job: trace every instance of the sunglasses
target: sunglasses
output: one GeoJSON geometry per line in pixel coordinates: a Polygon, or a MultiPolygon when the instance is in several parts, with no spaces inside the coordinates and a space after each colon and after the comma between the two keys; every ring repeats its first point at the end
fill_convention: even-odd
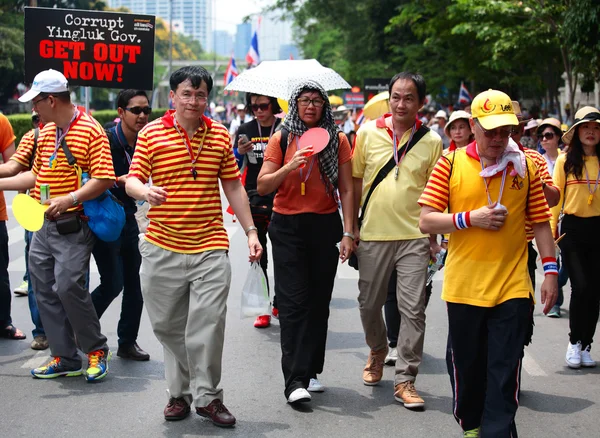
{"type": "Polygon", "coordinates": [[[149,115],[152,111],[152,108],[149,106],[143,107],[135,106],[137,107],[125,108],[124,109],[130,112],[135,115],[139,115],[143,112],[145,115],[149,115]]]}
{"type": "Polygon", "coordinates": [[[255,104],[250,105],[250,107],[252,110],[253,111],[257,111],[260,109],[261,111],[265,111],[268,110],[268,109],[271,104],[270,101],[269,103],[255,104]]]}
{"type": "Polygon", "coordinates": [[[546,139],[544,140],[550,140],[554,139],[556,135],[554,133],[550,132],[545,132],[547,133],[542,134],[539,136],[540,140],[546,139]]]}
{"type": "Polygon", "coordinates": [[[497,136],[500,136],[500,138],[505,139],[509,137],[513,132],[513,130],[509,128],[510,129],[503,129],[497,128],[490,130],[486,130],[480,123],[477,119],[474,119],[476,124],[480,129],[482,131],[486,138],[490,138],[491,139],[497,136]]]}

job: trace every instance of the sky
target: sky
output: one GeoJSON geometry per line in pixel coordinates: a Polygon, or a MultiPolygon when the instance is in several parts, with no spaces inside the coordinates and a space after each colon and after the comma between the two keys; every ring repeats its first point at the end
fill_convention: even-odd
{"type": "Polygon", "coordinates": [[[225,30],[234,35],[236,31],[236,25],[242,22],[243,18],[252,14],[259,14],[264,7],[272,4],[275,0],[226,0],[228,1],[218,0],[212,5],[216,4],[216,29],[221,30],[225,30]]]}

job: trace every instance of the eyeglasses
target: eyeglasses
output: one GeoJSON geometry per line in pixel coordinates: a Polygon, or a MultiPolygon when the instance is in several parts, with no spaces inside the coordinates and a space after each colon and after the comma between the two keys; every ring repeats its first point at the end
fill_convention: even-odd
{"type": "Polygon", "coordinates": [[[51,96],[49,95],[44,97],[40,99],[39,99],[36,101],[32,101],[32,105],[35,106],[41,102],[49,98],[51,96]]]}
{"type": "Polygon", "coordinates": [[[265,111],[268,110],[268,109],[271,104],[270,102],[268,103],[257,104],[253,104],[249,107],[251,107],[252,111],[257,111],[260,109],[261,111],[265,111]]]}
{"type": "Polygon", "coordinates": [[[485,136],[486,138],[490,138],[491,139],[497,136],[500,136],[500,138],[505,139],[509,137],[513,132],[513,130],[509,128],[510,129],[503,129],[497,128],[490,130],[486,130],[480,123],[477,119],[473,119],[475,120],[475,124],[479,127],[485,136]]]}
{"type": "Polygon", "coordinates": [[[304,107],[308,107],[312,103],[314,107],[319,108],[323,107],[325,101],[321,99],[317,98],[317,99],[302,98],[297,101],[299,105],[300,106],[304,107]]]}
{"type": "Polygon", "coordinates": [[[185,95],[181,96],[179,95],[175,95],[184,103],[196,101],[200,103],[205,103],[208,101],[208,97],[204,96],[185,95]]]}
{"type": "Polygon", "coordinates": [[[137,106],[135,107],[127,108],[123,108],[135,115],[139,115],[142,113],[146,114],[144,115],[148,115],[152,112],[152,108],[150,106],[142,107],[137,106]]]}
{"type": "Polygon", "coordinates": [[[554,139],[555,135],[553,132],[547,132],[545,133],[540,135],[540,140],[550,140],[554,139]]]}

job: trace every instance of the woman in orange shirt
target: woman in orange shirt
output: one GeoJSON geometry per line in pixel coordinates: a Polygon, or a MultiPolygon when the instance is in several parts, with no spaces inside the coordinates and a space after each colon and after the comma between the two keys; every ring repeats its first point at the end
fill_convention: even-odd
{"type": "Polygon", "coordinates": [[[316,377],[323,371],[330,302],[339,259],[344,263],[351,254],[353,239],[353,196],[351,166],[351,150],[347,138],[335,124],[326,92],[317,82],[309,81],[296,87],[289,102],[289,112],[281,130],[270,139],[258,179],[258,191],[261,195],[277,191],[274,201],[273,214],[269,228],[269,236],[272,242],[275,283],[275,293],[277,297],[281,332],[282,366],[285,382],[285,395],[289,403],[311,401],[310,392],[322,392],[324,388],[316,377]],[[316,127],[326,128],[330,135],[330,141],[324,150],[312,156],[312,145],[300,146],[298,139],[308,130],[316,127]],[[338,210],[338,189],[344,218],[343,225],[338,210]],[[282,147],[282,137],[286,146],[282,147]]]}

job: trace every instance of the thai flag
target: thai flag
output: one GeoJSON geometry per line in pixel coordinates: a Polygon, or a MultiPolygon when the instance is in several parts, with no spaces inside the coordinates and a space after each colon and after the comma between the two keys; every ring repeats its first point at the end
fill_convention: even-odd
{"type": "Polygon", "coordinates": [[[461,81],[458,102],[462,104],[468,104],[472,102],[472,97],[468,90],[464,84],[465,83],[461,81]]]}
{"type": "Polygon", "coordinates": [[[250,47],[248,52],[246,56],[246,60],[249,66],[257,66],[260,62],[260,58],[258,46],[258,41],[257,30],[255,30],[252,38],[250,47]]]}
{"type": "Polygon", "coordinates": [[[361,111],[358,116],[356,120],[356,124],[360,126],[361,125],[363,124],[365,120],[364,111],[365,110],[361,110],[361,111]]]}
{"type": "Polygon", "coordinates": [[[232,82],[234,78],[238,76],[239,73],[237,68],[233,54],[232,55],[230,61],[224,75],[224,84],[225,86],[232,82]]]}

